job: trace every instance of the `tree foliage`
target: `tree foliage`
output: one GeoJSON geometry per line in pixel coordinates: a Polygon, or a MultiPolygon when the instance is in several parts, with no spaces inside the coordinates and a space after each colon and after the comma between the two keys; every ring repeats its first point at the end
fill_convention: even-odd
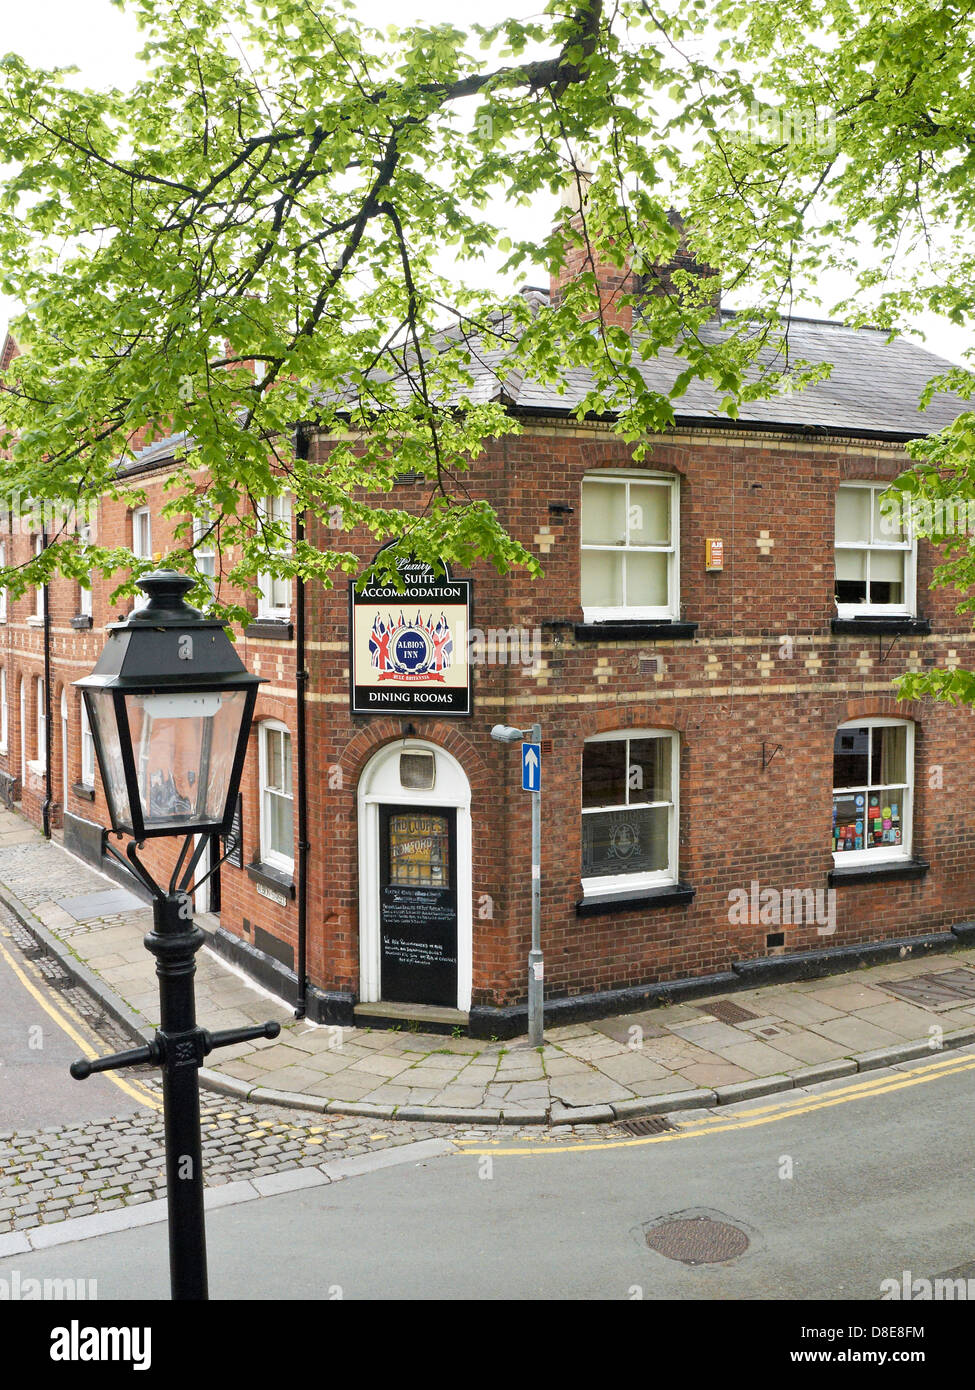
{"type": "MultiPolygon", "coordinates": [[[[801,386],[815,370],[791,358],[783,322],[797,293],[810,299],[828,271],[843,271],[853,289],[834,312],[894,329],[927,308],[965,324],[972,316],[975,129],[971,94],[972,4],[966,0],[796,0],[787,11],[751,0],[550,1],[535,20],[375,31],[339,0],[115,0],[136,12],[145,31],[141,76],[126,89],[86,91],[69,72],[35,70],[14,54],[0,63],[0,112],[10,170],[0,201],[0,286],[25,307],[13,330],[24,352],[6,369],[0,400],[4,491],[63,501],[119,492],[119,469],[145,431],[189,440],[167,508],[241,556],[228,579],[246,585],[259,569],[323,579],[359,568],[343,534],[357,525],[426,559],[539,567],[468,486],[484,441],[519,428],[500,400],[487,400],[470,373],[475,358],[489,361],[500,385],[513,372],[556,383],[569,367],[589,370],[592,388],[578,410],[611,415],[637,452],[674,418],[674,402],[694,376],[712,381],[732,417],[743,398],[801,386]],[[514,286],[524,272],[555,268],[574,244],[589,258],[652,267],[675,251],[672,205],[684,212],[693,250],[739,307],[722,336],[706,331],[713,307],[690,278],[649,299],[633,337],[601,321],[592,273],[579,275],[557,306],[535,314],[514,286]],[[299,543],[288,556],[252,504],[282,487],[332,526],[335,548],[324,552],[299,543]],[[503,202],[551,207],[568,180],[587,192],[581,223],[564,212],[534,240],[510,241],[503,202]],[[668,396],[647,390],[638,363],[672,343],[687,362],[668,396]],[[419,471],[435,485],[422,516],[386,504],[395,477],[419,471]],[[324,465],[295,450],[295,422],[313,420],[336,441],[324,465]],[[189,473],[204,465],[210,482],[198,495],[189,473]],[[507,290],[482,288],[499,273],[507,290]]],[[[971,416],[912,449],[919,464],[905,489],[975,491],[971,416]]],[[[93,566],[112,574],[132,559],[123,548],[81,547],[65,529],[44,556],[9,577],[14,589],[56,569],[83,578],[93,566]]],[[[975,564],[967,537],[956,548],[946,582],[971,585],[975,564]]],[[[174,564],[193,570],[193,534],[187,521],[174,564]]],[[[973,379],[961,369],[943,384],[968,392],[973,379]]],[[[938,672],[914,682],[936,693],[938,672]]]]}

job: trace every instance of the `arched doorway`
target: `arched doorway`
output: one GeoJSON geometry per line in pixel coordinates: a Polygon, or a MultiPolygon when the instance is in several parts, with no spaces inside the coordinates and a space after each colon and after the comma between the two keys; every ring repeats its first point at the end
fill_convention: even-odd
{"type": "Polygon", "coordinates": [[[472,848],[469,782],[458,760],[437,745],[409,737],[384,747],[374,755],[359,778],[358,803],[360,968],[360,998],[362,1002],[410,1002],[470,1010],[472,975],[472,848]]]}

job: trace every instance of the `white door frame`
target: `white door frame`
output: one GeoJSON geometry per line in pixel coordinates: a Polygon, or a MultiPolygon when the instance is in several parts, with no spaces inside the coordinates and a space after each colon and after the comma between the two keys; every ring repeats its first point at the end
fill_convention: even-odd
{"type": "Polygon", "coordinates": [[[22,794],[26,789],[27,766],[26,739],[26,693],[24,676],[20,679],[19,698],[20,730],[20,769],[22,794]]]}
{"type": "Polygon", "coordinates": [[[68,794],[69,790],[68,769],[69,741],[69,719],[68,704],[65,690],[62,686],[60,706],[61,724],[62,762],[62,787],[63,791],[62,816],[68,810],[68,794]]]}
{"type": "Polygon", "coordinates": [[[358,794],[359,900],[359,995],[361,1002],[380,1002],[381,971],[379,806],[385,804],[452,808],[456,811],[457,959],[457,1008],[465,1012],[470,1010],[472,989],[472,841],[469,781],[460,763],[441,746],[416,738],[405,738],[384,746],[372,757],[360,776],[358,794]],[[399,778],[399,755],[404,752],[425,752],[434,754],[435,764],[434,786],[429,791],[402,787],[399,778]]]}
{"type": "MultiPolygon", "coordinates": [[[[209,912],[210,892],[213,878],[207,878],[206,882],[194,887],[194,913],[199,914],[209,912]]],[[[213,839],[208,835],[206,847],[203,851],[194,871],[194,878],[198,880],[211,872],[213,865],[213,839]]],[[[201,835],[194,835],[194,851],[199,845],[201,835]]]]}

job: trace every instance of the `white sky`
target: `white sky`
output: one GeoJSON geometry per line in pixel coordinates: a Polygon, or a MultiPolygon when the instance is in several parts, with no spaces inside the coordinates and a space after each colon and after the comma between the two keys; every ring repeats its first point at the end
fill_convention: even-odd
{"type": "MultiPolygon", "coordinates": [[[[139,45],[139,34],[133,19],[104,0],[31,0],[24,6],[5,6],[0,43],[4,52],[16,51],[32,64],[47,66],[77,65],[86,84],[96,87],[113,83],[124,86],[135,65],[132,58],[139,45]]],[[[474,11],[458,10],[457,0],[367,0],[359,5],[363,19],[372,26],[449,23],[456,25],[475,19],[485,24],[513,10],[527,18],[534,8],[530,0],[522,0],[523,8],[506,0],[480,0],[474,11]]],[[[928,314],[917,319],[915,337],[938,356],[960,362],[962,352],[974,345],[971,333],[928,314]]],[[[544,198],[535,209],[489,209],[490,216],[505,224],[514,237],[545,236],[556,210],[554,199],[544,198]]],[[[796,304],[794,313],[825,318],[829,304],[840,298],[847,287],[838,281],[822,290],[825,308],[796,304]]],[[[0,334],[15,307],[10,301],[0,297],[0,334]]]]}

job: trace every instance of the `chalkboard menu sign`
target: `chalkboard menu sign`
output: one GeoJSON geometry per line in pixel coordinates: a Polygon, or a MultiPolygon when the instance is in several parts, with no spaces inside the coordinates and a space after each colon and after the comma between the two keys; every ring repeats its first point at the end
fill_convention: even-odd
{"type": "Polygon", "coordinates": [[[243,868],[242,802],[242,796],[238,795],[236,806],[229,834],[223,839],[223,846],[226,857],[225,862],[238,868],[243,868]]]}

